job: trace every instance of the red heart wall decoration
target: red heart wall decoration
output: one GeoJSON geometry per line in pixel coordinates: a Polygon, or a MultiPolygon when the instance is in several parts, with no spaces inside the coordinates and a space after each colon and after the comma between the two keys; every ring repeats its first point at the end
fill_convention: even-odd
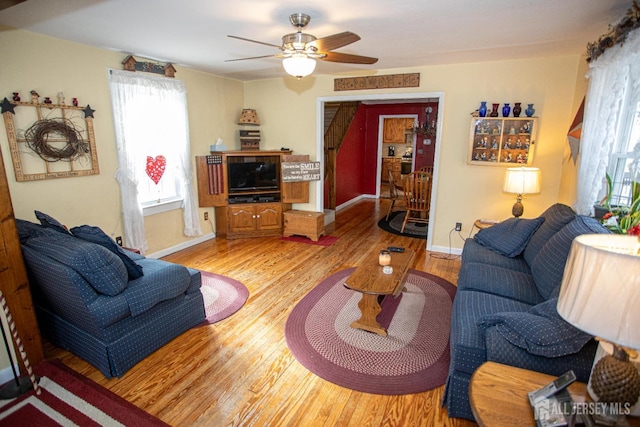
{"type": "Polygon", "coordinates": [[[157,186],[165,171],[166,165],[166,159],[163,155],[159,155],[154,158],[150,156],[147,156],[146,165],[146,173],[157,186]]]}

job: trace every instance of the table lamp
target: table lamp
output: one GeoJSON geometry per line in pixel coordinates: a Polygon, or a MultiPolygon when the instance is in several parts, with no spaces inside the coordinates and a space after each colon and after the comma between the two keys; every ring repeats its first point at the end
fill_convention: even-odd
{"type": "Polygon", "coordinates": [[[259,126],[260,122],[257,113],[255,109],[243,109],[240,117],[237,124],[244,125],[250,125],[259,126]]]}
{"type": "Polygon", "coordinates": [[[640,392],[640,375],[637,369],[629,360],[629,354],[640,348],[640,241],[637,236],[613,234],[589,234],[576,237],[573,241],[563,276],[557,307],[558,313],[569,323],[586,332],[612,344],[614,348],[613,354],[605,356],[597,362],[592,371],[590,382],[596,398],[612,411],[604,417],[621,417],[624,410],[629,410],[638,400],[640,392]]]}
{"type": "Polygon", "coordinates": [[[517,196],[517,200],[512,209],[512,213],[515,218],[520,217],[523,213],[524,209],[521,201],[524,194],[535,194],[540,192],[541,173],[539,168],[527,167],[518,167],[516,168],[508,168],[506,171],[503,189],[504,192],[518,195],[517,196]]]}

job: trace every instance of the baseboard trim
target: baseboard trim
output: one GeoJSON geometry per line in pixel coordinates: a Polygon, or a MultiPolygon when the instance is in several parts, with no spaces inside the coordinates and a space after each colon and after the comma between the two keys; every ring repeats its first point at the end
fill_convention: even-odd
{"type": "Polygon", "coordinates": [[[438,246],[432,246],[429,251],[436,252],[454,255],[461,255],[462,253],[462,249],[460,248],[454,248],[438,246]]]}
{"type": "Polygon", "coordinates": [[[171,247],[146,255],[144,255],[148,258],[160,258],[190,247],[204,242],[212,239],[216,237],[216,234],[212,232],[204,235],[171,247]]]}

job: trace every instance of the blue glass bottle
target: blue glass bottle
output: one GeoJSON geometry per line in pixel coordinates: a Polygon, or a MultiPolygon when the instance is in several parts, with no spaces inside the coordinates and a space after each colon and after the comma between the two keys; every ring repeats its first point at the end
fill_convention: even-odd
{"type": "Polygon", "coordinates": [[[504,117],[508,117],[510,113],[511,109],[509,103],[505,103],[502,109],[502,116],[504,117]]]}
{"type": "Polygon", "coordinates": [[[481,105],[478,110],[479,117],[486,117],[487,110],[486,101],[481,101],[481,105]]]}

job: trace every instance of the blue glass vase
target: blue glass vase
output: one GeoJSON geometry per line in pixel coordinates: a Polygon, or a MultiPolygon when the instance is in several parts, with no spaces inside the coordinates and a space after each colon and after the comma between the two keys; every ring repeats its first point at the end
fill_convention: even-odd
{"type": "Polygon", "coordinates": [[[525,115],[526,113],[527,117],[532,117],[535,112],[535,110],[533,107],[534,104],[528,104],[528,106],[526,110],[525,111],[525,115]]]}
{"type": "Polygon", "coordinates": [[[505,103],[502,109],[502,116],[504,117],[508,117],[510,113],[511,109],[509,103],[505,103]]]}
{"type": "Polygon", "coordinates": [[[487,110],[486,101],[482,101],[481,104],[481,105],[478,110],[479,117],[486,117],[487,110]]]}

